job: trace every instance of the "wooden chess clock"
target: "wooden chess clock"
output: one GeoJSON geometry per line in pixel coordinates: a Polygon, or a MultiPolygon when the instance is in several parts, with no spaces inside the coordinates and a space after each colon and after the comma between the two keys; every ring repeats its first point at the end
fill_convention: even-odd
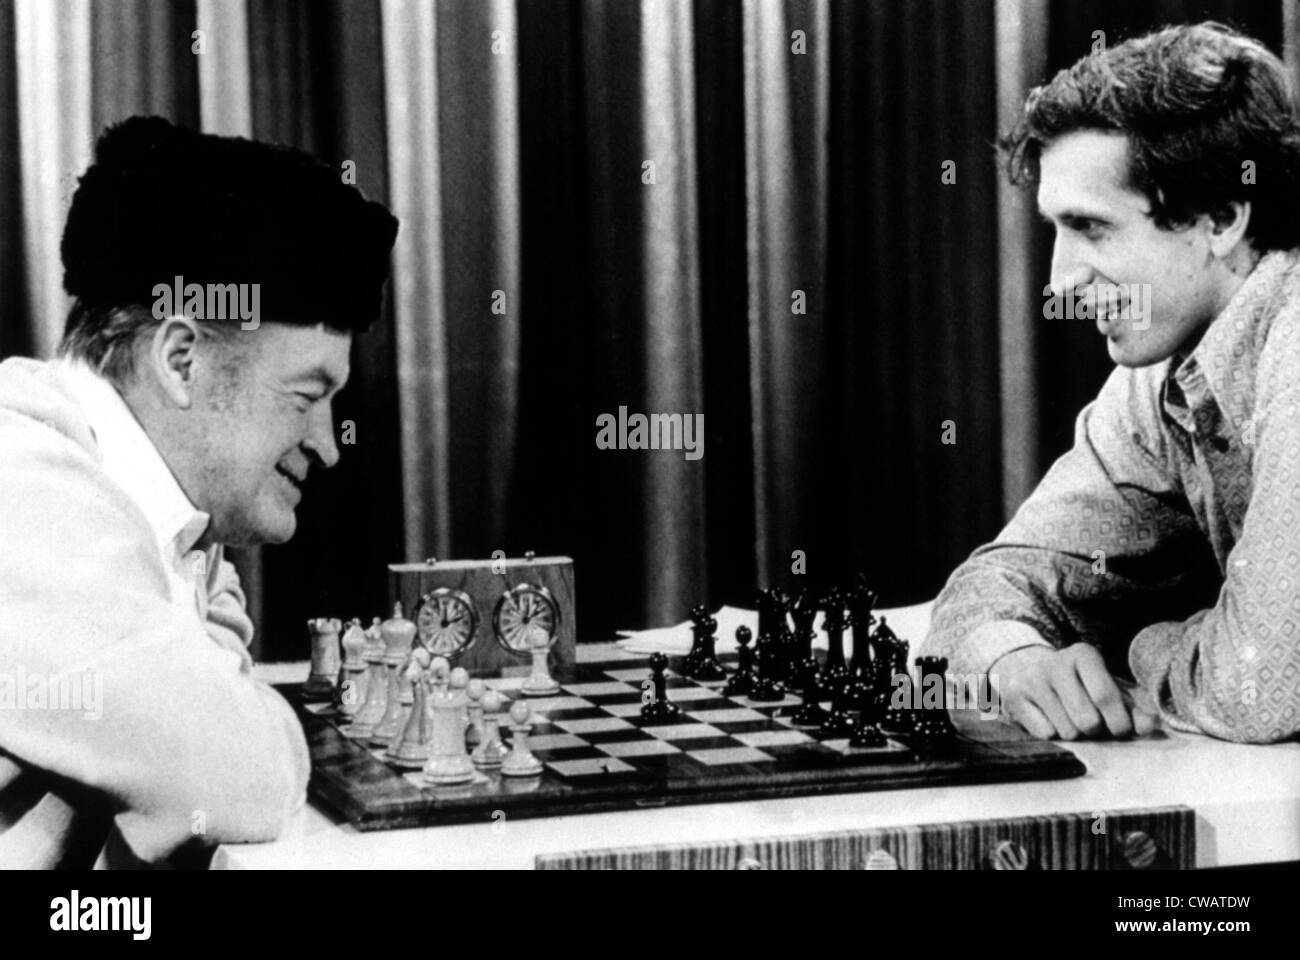
{"type": "Polygon", "coordinates": [[[549,667],[570,666],[575,662],[576,631],[573,560],[568,557],[537,557],[528,552],[524,557],[481,560],[428,560],[423,563],[390,565],[390,602],[401,602],[404,614],[416,624],[418,642],[431,652],[481,677],[510,673],[527,673],[531,663],[530,645],[546,637],[549,667]]]}

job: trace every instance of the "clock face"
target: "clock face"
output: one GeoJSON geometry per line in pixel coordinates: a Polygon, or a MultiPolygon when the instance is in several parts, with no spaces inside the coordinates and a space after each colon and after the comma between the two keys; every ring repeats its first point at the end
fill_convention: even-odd
{"type": "Polygon", "coordinates": [[[454,658],[466,649],[473,640],[478,624],[478,616],[471,598],[462,591],[442,587],[431,591],[421,599],[415,619],[419,643],[433,655],[454,658]]]}
{"type": "Polygon", "coordinates": [[[516,654],[528,654],[536,643],[549,648],[557,639],[560,622],[559,607],[547,587],[530,584],[522,584],[512,589],[505,591],[496,606],[493,616],[493,626],[498,642],[507,649],[516,654]]]}

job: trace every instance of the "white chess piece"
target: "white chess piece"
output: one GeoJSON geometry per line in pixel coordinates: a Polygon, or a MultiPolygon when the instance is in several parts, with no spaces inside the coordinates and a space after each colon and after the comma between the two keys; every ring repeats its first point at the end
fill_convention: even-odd
{"type": "Polygon", "coordinates": [[[432,660],[427,650],[420,647],[413,651],[404,672],[405,685],[411,692],[413,701],[402,732],[385,756],[388,761],[404,769],[421,769],[429,759],[431,735],[431,719],[427,707],[428,692],[425,681],[425,673],[432,660]]]}
{"type": "Polygon", "coordinates": [[[468,726],[466,732],[466,746],[472,751],[482,742],[484,734],[484,711],[482,700],[486,691],[486,687],[482,679],[470,679],[466,692],[468,700],[468,726]]]}
{"type": "MultiPolygon", "coordinates": [[[[467,670],[458,667],[451,671],[448,686],[444,689],[440,683],[429,699],[429,709],[432,716],[432,734],[429,760],[424,769],[424,778],[429,784],[442,785],[463,783],[473,779],[474,767],[466,750],[465,741],[467,698],[465,692],[469,679],[467,670]]],[[[432,662],[435,677],[446,675],[447,659],[439,657],[432,662]]]]}
{"type": "Polygon", "coordinates": [[[544,630],[536,626],[530,628],[529,643],[532,660],[532,669],[530,674],[525,680],[520,691],[527,696],[552,696],[560,692],[560,685],[550,676],[548,666],[549,638],[544,630]]]}
{"type": "Polygon", "coordinates": [[[536,776],[543,772],[543,763],[528,749],[527,740],[532,726],[530,719],[531,711],[526,702],[518,700],[512,704],[509,715],[511,720],[510,728],[513,733],[511,750],[502,763],[501,774],[507,776],[536,776]]]}
{"type": "Polygon", "coordinates": [[[363,658],[367,666],[366,679],[367,685],[363,704],[351,723],[340,730],[343,734],[352,739],[369,740],[387,710],[387,673],[383,661],[385,649],[381,637],[367,633],[368,641],[364,651],[363,658]]]}
{"type": "Polygon", "coordinates": [[[487,690],[483,697],[482,704],[484,727],[482,740],[472,753],[471,759],[478,768],[491,769],[500,767],[508,753],[508,749],[502,740],[500,734],[500,721],[504,697],[496,690],[487,690]]]}

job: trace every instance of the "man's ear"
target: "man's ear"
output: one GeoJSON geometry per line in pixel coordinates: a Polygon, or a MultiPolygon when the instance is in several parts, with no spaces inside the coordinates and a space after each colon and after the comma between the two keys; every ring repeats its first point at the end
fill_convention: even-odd
{"type": "Polygon", "coordinates": [[[1227,204],[1221,209],[1209,215],[1210,219],[1210,228],[1209,239],[1211,251],[1217,259],[1226,259],[1245,239],[1245,234],[1250,221],[1252,206],[1250,202],[1238,202],[1234,201],[1227,204]]]}
{"type": "Polygon", "coordinates": [[[178,316],[165,319],[157,329],[149,345],[147,360],[148,370],[170,400],[180,409],[189,409],[193,400],[193,392],[196,352],[200,337],[196,323],[188,317],[178,316]]]}

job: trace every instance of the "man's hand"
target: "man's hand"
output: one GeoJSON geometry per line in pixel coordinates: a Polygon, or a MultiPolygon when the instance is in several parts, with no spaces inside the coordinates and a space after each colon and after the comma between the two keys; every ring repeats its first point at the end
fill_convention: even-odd
{"type": "Polygon", "coordinates": [[[1034,736],[1044,739],[1058,738],[1065,739],[1143,736],[1155,729],[1155,718],[1123,693],[1106,668],[1101,653],[1090,644],[1081,642],[1060,650],[1041,645],[1023,647],[1001,657],[994,664],[990,672],[996,679],[1002,710],[1034,736]]]}

